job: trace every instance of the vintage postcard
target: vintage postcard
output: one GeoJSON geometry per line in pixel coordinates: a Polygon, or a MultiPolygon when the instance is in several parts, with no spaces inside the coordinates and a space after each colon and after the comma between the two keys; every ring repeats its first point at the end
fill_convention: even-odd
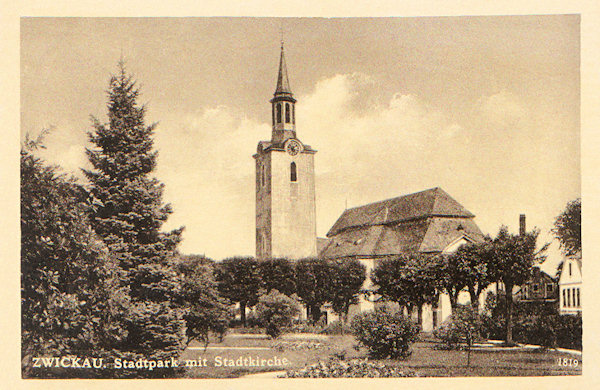
{"type": "Polygon", "coordinates": [[[34,379],[201,379],[218,383],[287,386],[307,378],[392,378],[394,386],[452,378],[528,378],[553,377],[573,387],[585,374],[582,336],[593,279],[583,277],[582,224],[582,14],[567,12],[547,14],[347,17],[79,17],[23,16],[19,17],[20,124],[20,384],[41,383],[34,379]]]}

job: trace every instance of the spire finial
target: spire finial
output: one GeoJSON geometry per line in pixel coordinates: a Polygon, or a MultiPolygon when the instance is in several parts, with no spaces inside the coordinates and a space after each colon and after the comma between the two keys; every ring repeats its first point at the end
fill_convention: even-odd
{"type": "Polygon", "coordinates": [[[280,38],[281,48],[283,51],[284,43],[284,32],[283,25],[281,22],[280,27],[280,38]]]}

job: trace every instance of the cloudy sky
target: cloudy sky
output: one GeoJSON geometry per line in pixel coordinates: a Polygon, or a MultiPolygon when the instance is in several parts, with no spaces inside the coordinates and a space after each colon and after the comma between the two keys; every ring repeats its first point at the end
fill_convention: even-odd
{"type": "MultiPolygon", "coordinates": [[[[166,184],[165,199],[175,210],[166,227],[185,226],[182,253],[203,253],[215,259],[241,254],[254,254],[254,159],[257,141],[270,138],[270,103],[276,82],[281,30],[283,28],[290,83],[297,100],[297,131],[299,139],[316,149],[317,233],[323,237],[345,208],[439,186],[476,215],[479,228],[493,236],[503,223],[516,233],[519,213],[527,214],[528,227],[539,227],[543,241],[550,241],[552,222],[568,201],[580,197],[579,62],[579,16],[548,16],[385,18],[141,18],[137,19],[57,18],[26,18],[21,21],[21,136],[52,126],[43,157],[80,176],[80,167],[89,167],[84,154],[91,115],[106,121],[106,88],[121,55],[141,87],[141,103],[148,104],[147,123],[159,122],[154,139],[160,154],[156,176],[166,184]]],[[[553,249],[554,260],[546,267],[551,270],[559,255],[553,249]]]]}

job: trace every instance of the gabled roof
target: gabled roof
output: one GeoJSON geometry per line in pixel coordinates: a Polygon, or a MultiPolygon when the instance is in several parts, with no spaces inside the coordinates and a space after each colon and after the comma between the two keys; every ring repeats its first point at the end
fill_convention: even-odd
{"type": "Polygon", "coordinates": [[[382,224],[391,224],[400,222],[439,216],[440,217],[473,218],[475,216],[467,210],[439,187],[430,189],[419,192],[373,203],[345,210],[327,234],[328,237],[334,236],[347,229],[363,226],[372,226],[382,224]]]}
{"type": "Polygon", "coordinates": [[[441,252],[462,239],[469,242],[482,242],[483,235],[473,219],[474,215],[468,211],[441,189],[436,187],[431,189],[346,210],[336,222],[327,235],[330,239],[328,244],[318,253],[325,258],[356,257],[376,257],[413,252],[441,252]]]}

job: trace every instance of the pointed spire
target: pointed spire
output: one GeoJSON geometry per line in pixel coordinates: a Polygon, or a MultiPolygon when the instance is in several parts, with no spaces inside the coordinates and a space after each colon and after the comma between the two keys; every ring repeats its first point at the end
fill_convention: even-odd
{"type": "Polygon", "coordinates": [[[275,95],[283,94],[287,94],[292,95],[291,88],[290,90],[289,82],[284,54],[283,39],[281,45],[281,52],[280,59],[278,76],[276,90],[274,94],[275,95]]]}

